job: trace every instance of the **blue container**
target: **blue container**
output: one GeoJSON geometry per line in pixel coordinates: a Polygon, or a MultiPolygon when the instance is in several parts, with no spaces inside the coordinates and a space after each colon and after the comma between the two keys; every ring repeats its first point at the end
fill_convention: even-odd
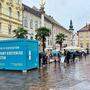
{"type": "Polygon", "coordinates": [[[13,70],[24,70],[22,71],[31,69],[35,68],[38,68],[39,66],[39,61],[38,46],[38,41],[33,40],[19,39],[18,40],[16,39],[14,40],[6,40],[0,41],[0,69],[13,70]]]}

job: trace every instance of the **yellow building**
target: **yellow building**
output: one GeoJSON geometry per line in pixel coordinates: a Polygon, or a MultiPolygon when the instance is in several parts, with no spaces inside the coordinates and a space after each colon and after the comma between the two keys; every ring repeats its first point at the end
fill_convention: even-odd
{"type": "Polygon", "coordinates": [[[88,25],[87,25],[78,31],[78,46],[86,49],[87,48],[89,48],[90,50],[90,24],[88,25]]]}
{"type": "Polygon", "coordinates": [[[16,29],[22,25],[22,0],[0,0],[0,39],[4,38],[8,38],[13,37],[12,32],[15,28],[16,29]]]}

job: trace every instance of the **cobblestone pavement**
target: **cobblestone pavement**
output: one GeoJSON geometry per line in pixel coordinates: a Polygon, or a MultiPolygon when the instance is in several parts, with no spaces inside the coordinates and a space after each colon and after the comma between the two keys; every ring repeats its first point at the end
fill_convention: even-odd
{"type": "Polygon", "coordinates": [[[85,61],[84,57],[82,60],[78,61],[74,64],[69,65],[71,66],[64,67],[63,64],[55,66],[54,63],[50,64],[48,67],[41,70],[36,70],[28,71],[28,73],[26,74],[22,74],[21,72],[11,71],[0,71],[0,90],[90,90],[90,57],[89,55],[85,61]]]}

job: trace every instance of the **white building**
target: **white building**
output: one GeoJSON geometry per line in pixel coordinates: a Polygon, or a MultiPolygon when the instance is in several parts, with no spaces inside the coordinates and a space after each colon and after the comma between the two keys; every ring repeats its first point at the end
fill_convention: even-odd
{"type": "Polygon", "coordinates": [[[78,37],[77,33],[74,33],[73,36],[73,46],[78,46],[78,37]]]}
{"type": "MultiPolygon", "coordinates": [[[[28,36],[29,39],[32,38],[34,39],[36,34],[36,30],[41,27],[41,15],[39,11],[34,8],[31,8],[23,4],[24,11],[23,12],[23,27],[28,30],[29,35],[28,36]]],[[[45,22],[44,20],[45,24],[44,26],[48,28],[52,31],[52,24],[50,20],[45,17],[45,22]]],[[[52,46],[52,43],[49,42],[51,42],[50,38],[51,36],[47,38],[46,47],[52,46]]]]}
{"type": "MultiPolygon", "coordinates": [[[[24,8],[23,13],[23,27],[28,30],[29,35],[28,36],[29,39],[32,38],[34,39],[36,34],[36,30],[41,27],[41,13],[40,12],[37,8],[33,7],[35,8],[30,8],[30,7],[23,4],[23,10],[24,8]]],[[[48,15],[46,13],[45,15],[44,19],[45,17],[44,26],[50,29],[51,30],[51,34],[48,38],[47,36],[46,44],[46,48],[51,48],[55,47],[56,43],[55,45],[55,39],[57,34],[59,33],[63,33],[67,35],[68,36],[65,42],[64,43],[65,45],[70,46],[71,42],[71,38],[72,32],[68,30],[62,26],[54,19],[52,19],[54,18],[48,15]]]]}

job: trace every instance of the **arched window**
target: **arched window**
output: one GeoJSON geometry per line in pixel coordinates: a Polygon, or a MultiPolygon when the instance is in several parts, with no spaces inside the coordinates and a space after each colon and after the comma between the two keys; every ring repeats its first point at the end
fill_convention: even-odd
{"type": "Polygon", "coordinates": [[[19,21],[20,19],[20,13],[21,12],[17,11],[17,17],[19,21]]]}
{"type": "Polygon", "coordinates": [[[20,4],[20,0],[17,0],[17,4],[20,4]]]}
{"type": "Polygon", "coordinates": [[[2,25],[0,22],[0,33],[2,30],[1,25],[2,25]]]}
{"type": "Polygon", "coordinates": [[[87,48],[89,48],[89,43],[87,43],[87,48]]]}
{"type": "Polygon", "coordinates": [[[38,21],[35,21],[35,29],[39,28],[38,27],[38,21]]]}
{"type": "Polygon", "coordinates": [[[0,14],[2,11],[2,6],[0,2],[0,14]]]}
{"type": "Polygon", "coordinates": [[[8,34],[11,34],[12,27],[11,22],[9,22],[8,27],[8,34]]]}
{"type": "Polygon", "coordinates": [[[9,15],[11,18],[12,14],[12,10],[10,6],[9,8],[9,15]]]}
{"type": "Polygon", "coordinates": [[[31,18],[30,23],[30,29],[33,29],[33,20],[31,18]]]}
{"type": "Polygon", "coordinates": [[[24,27],[28,27],[28,21],[27,17],[23,17],[23,25],[24,27]]]}

